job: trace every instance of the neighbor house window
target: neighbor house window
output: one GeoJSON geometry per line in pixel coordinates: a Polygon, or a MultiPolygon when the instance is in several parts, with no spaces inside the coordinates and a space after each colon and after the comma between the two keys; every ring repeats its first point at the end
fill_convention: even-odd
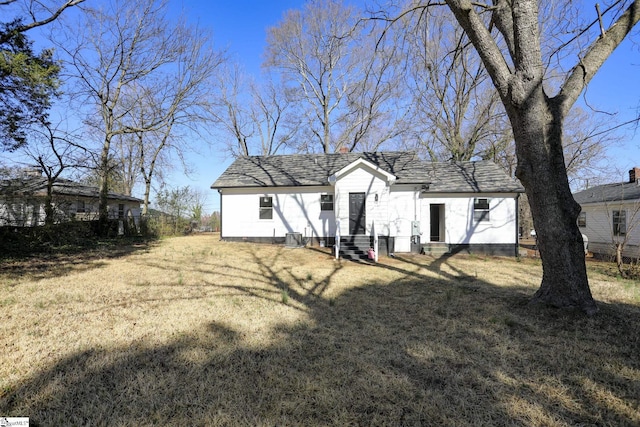
{"type": "Polygon", "coordinates": [[[125,205],[123,204],[118,204],[118,217],[119,219],[123,219],[124,217],[125,209],[125,205]]]}
{"type": "Polygon", "coordinates": [[[613,232],[614,236],[620,236],[626,234],[626,211],[622,210],[619,211],[614,209],[612,218],[613,222],[613,232]]]}
{"type": "Polygon", "coordinates": [[[474,200],[474,221],[490,221],[489,199],[482,198],[482,199],[478,198],[474,200]]]}
{"type": "Polygon", "coordinates": [[[259,219],[273,219],[273,212],[272,197],[266,196],[261,196],[259,206],[260,206],[259,211],[259,219]]]}
{"type": "Polygon", "coordinates": [[[577,225],[580,227],[586,227],[586,212],[581,212],[578,217],[577,221],[577,225]]]}
{"type": "Polygon", "coordinates": [[[321,195],[320,197],[320,201],[321,211],[333,211],[334,209],[334,196],[332,195],[321,195]]]}
{"type": "Polygon", "coordinates": [[[84,213],[85,211],[85,202],[83,201],[77,201],[76,204],[76,212],[79,213],[84,213]]]}

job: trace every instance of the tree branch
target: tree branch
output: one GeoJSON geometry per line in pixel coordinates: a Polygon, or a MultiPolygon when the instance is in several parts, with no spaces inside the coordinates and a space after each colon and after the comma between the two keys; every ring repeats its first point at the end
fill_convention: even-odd
{"type": "Polygon", "coordinates": [[[627,9],[609,29],[605,32],[605,36],[600,37],[594,41],[583,58],[578,63],[573,69],[555,98],[565,114],[567,113],[587,85],[609,56],[620,44],[633,28],[640,20],[640,0],[634,0],[627,9]]]}

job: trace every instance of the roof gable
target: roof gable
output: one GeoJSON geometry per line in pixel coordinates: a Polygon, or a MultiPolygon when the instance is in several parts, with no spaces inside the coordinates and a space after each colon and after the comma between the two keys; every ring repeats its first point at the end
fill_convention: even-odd
{"type": "Polygon", "coordinates": [[[396,181],[396,176],[388,172],[378,165],[372,163],[361,157],[341,169],[328,177],[329,183],[333,184],[339,179],[353,171],[357,169],[370,169],[374,172],[382,175],[387,182],[392,183],[396,181]]]}

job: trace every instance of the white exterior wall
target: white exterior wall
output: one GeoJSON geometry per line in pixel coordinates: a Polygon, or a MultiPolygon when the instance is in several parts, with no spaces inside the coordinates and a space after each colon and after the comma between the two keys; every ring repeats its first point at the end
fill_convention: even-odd
{"type": "Polygon", "coordinates": [[[366,167],[360,167],[353,170],[338,179],[335,185],[335,214],[340,223],[340,235],[349,235],[349,193],[365,193],[365,204],[366,234],[371,233],[371,224],[375,221],[378,234],[382,235],[386,235],[388,231],[386,227],[387,222],[387,215],[389,200],[389,191],[382,175],[366,167]],[[377,193],[378,201],[374,201],[377,193]]]}
{"type": "Polygon", "coordinates": [[[371,226],[375,222],[377,234],[395,238],[395,252],[407,252],[411,251],[412,221],[420,221],[421,243],[428,243],[430,236],[430,204],[444,204],[444,242],[451,244],[517,244],[517,217],[516,194],[432,194],[420,192],[420,186],[408,185],[389,185],[389,176],[361,164],[338,177],[334,186],[223,189],[221,194],[222,206],[222,238],[281,238],[291,232],[298,232],[307,237],[335,237],[337,221],[339,223],[341,236],[349,235],[349,193],[365,193],[366,213],[366,233],[371,234],[371,226]],[[473,221],[474,198],[489,198],[490,220],[478,222],[473,221]],[[273,197],[273,220],[259,220],[259,200],[261,196],[273,197]],[[334,211],[320,211],[320,194],[334,194],[334,211]]]}
{"type": "MultiPolygon", "coordinates": [[[[326,187],[298,187],[264,188],[262,192],[255,192],[259,189],[223,189],[221,197],[222,203],[222,227],[221,234],[223,238],[262,237],[282,237],[291,232],[298,232],[307,237],[333,237],[335,233],[335,218],[334,211],[321,211],[320,206],[320,194],[333,194],[333,187],[326,187]],[[259,218],[259,199],[263,196],[272,196],[273,208],[273,218],[269,220],[259,218]]],[[[334,210],[336,201],[334,196],[334,210]]]]}
{"type": "Polygon", "coordinates": [[[516,231],[517,217],[516,194],[506,196],[502,194],[470,194],[466,195],[456,194],[445,195],[441,194],[431,196],[427,193],[421,196],[420,200],[422,243],[429,242],[430,222],[430,204],[441,204],[445,205],[444,226],[445,233],[444,242],[451,244],[517,244],[516,231]],[[474,198],[489,198],[490,221],[474,221],[474,198]]]}
{"type": "MultiPolygon", "coordinates": [[[[420,201],[418,197],[418,192],[414,186],[394,186],[390,192],[389,210],[388,214],[389,232],[389,236],[395,237],[394,251],[398,253],[411,251],[411,240],[412,236],[411,223],[414,221],[421,221],[421,210],[420,201]]],[[[420,230],[424,230],[422,226],[420,230]]]]}
{"type": "Polygon", "coordinates": [[[632,201],[627,203],[613,202],[609,204],[591,204],[582,206],[582,211],[586,213],[586,227],[580,227],[580,231],[588,237],[588,248],[590,252],[613,255],[615,252],[615,243],[621,243],[626,239],[625,249],[622,255],[634,258],[640,257],[640,201],[632,201]],[[628,231],[627,235],[623,236],[613,236],[613,210],[622,210],[626,211],[626,227],[628,231]]]}

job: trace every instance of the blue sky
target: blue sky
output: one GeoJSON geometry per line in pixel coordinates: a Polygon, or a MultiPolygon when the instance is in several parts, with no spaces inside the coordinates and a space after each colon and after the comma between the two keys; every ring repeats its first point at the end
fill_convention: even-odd
{"type": "MultiPolygon", "coordinates": [[[[260,72],[267,28],[278,24],[286,10],[303,7],[305,0],[169,0],[171,11],[176,16],[182,14],[192,23],[211,31],[217,48],[224,49],[242,65],[247,73],[257,77],[260,72]]],[[[640,48],[627,40],[612,56],[591,83],[587,92],[587,102],[594,108],[616,113],[611,122],[621,123],[636,117],[640,104],[640,48]]],[[[224,152],[224,141],[209,140],[211,148],[197,139],[194,144],[202,147],[199,155],[189,155],[188,159],[193,167],[193,172],[188,178],[178,169],[168,181],[171,187],[188,185],[208,195],[204,212],[212,212],[219,209],[219,195],[209,187],[232,161],[224,152]]],[[[616,170],[610,181],[620,181],[623,173],[634,166],[640,166],[640,131],[636,133],[627,127],[626,137],[622,145],[609,149],[614,159],[612,170],[616,170]]],[[[342,0],[348,3],[364,4],[366,0],[342,0]]],[[[636,39],[640,44],[640,30],[636,30],[636,39]]],[[[87,0],[87,3],[101,0],[87,0]]]]}
{"type": "MultiPolygon", "coordinates": [[[[225,49],[237,58],[247,72],[257,76],[262,60],[262,55],[265,44],[266,28],[276,25],[286,10],[300,7],[304,4],[304,0],[274,0],[269,2],[256,0],[215,1],[197,0],[172,0],[173,6],[182,9],[189,19],[193,22],[211,29],[217,46],[225,49]]],[[[637,116],[640,105],[640,48],[627,40],[612,56],[594,79],[588,89],[586,99],[593,108],[615,113],[611,121],[624,122],[637,116]]],[[[640,131],[635,134],[632,129],[628,128],[624,142],[619,146],[611,147],[610,151],[614,158],[611,182],[623,179],[621,175],[634,166],[640,165],[640,131]]],[[[195,181],[181,181],[207,190],[211,184],[232,161],[220,153],[213,152],[206,158],[200,159],[194,158],[197,172],[194,176],[195,181]]],[[[219,209],[219,198],[217,194],[210,194],[208,208],[219,209]]],[[[635,37],[640,44],[640,36],[635,37]]]]}
{"type": "MultiPolygon", "coordinates": [[[[210,1],[204,0],[171,0],[171,6],[178,12],[183,12],[190,22],[211,30],[216,47],[227,51],[244,69],[246,73],[258,77],[266,39],[266,28],[277,25],[288,9],[302,8],[305,0],[274,0],[270,1],[250,0],[237,0],[233,1],[219,0],[210,1]]],[[[209,187],[232,161],[224,151],[224,141],[214,141],[212,149],[206,149],[207,153],[203,156],[190,156],[196,171],[189,178],[177,174],[171,181],[172,185],[188,185],[208,194],[205,212],[219,211],[219,195],[209,187]],[[216,150],[216,146],[221,148],[216,150]]]]}

